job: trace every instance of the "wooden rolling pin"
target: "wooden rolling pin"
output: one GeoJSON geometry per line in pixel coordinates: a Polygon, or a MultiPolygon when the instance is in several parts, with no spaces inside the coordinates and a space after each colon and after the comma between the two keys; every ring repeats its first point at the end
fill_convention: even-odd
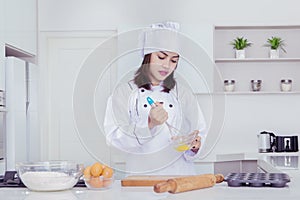
{"type": "Polygon", "coordinates": [[[154,191],[157,193],[169,192],[170,193],[177,193],[194,190],[204,188],[211,187],[215,185],[216,183],[220,183],[224,181],[224,176],[221,174],[215,174],[217,175],[211,174],[204,174],[202,175],[188,176],[169,179],[166,181],[158,183],[154,186],[154,191]]]}

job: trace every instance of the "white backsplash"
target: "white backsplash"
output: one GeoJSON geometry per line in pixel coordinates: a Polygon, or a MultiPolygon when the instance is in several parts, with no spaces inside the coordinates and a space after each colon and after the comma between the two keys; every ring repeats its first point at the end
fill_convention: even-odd
{"type": "MultiPolygon", "coordinates": [[[[253,152],[258,152],[257,135],[264,130],[272,132],[277,136],[294,135],[299,135],[300,131],[300,125],[298,121],[300,114],[300,107],[296,106],[300,100],[300,94],[248,94],[240,95],[232,94],[226,96],[226,102],[224,122],[220,138],[212,152],[213,155],[230,153],[253,152]]],[[[202,96],[199,96],[200,105],[206,117],[210,117],[207,99],[202,96]]]]}

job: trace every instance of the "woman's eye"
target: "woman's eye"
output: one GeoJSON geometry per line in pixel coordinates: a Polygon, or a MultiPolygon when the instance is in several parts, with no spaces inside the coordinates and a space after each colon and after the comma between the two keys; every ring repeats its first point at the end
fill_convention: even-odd
{"type": "Polygon", "coordinates": [[[162,56],[158,56],[159,59],[162,60],[166,58],[162,56]]]}
{"type": "Polygon", "coordinates": [[[177,63],[177,60],[171,60],[172,63],[177,63]]]}

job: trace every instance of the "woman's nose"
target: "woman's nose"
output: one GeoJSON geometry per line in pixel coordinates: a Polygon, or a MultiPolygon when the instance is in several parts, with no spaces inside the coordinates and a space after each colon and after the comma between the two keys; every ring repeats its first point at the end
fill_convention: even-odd
{"type": "Polygon", "coordinates": [[[171,61],[168,60],[164,61],[163,66],[165,68],[169,68],[170,66],[170,62],[171,61]]]}

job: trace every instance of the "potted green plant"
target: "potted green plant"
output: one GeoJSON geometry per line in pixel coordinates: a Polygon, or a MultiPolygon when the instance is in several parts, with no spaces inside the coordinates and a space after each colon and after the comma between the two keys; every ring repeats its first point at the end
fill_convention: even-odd
{"type": "Polygon", "coordinates": [[[280,37],[276,37],[272,36],[272,37],[267,39],[267,44],[266,44],[263,46],[270,47],[270,58],[279,58],[279,49],[280,49],[284,52],[286,53],[286,50],[284,48],[285,45],[284,40],[283,41],[280,37]]]}
{"type": "Polygon", "coordinates": [[[246,39],[247,38],[241,37],[237,37],[229,44],[233,45],[233,49],[237,50],[236,51],[236,58],[245,58],[245,50],[246,48],[251,46],[253,44],[246,39]]]}

